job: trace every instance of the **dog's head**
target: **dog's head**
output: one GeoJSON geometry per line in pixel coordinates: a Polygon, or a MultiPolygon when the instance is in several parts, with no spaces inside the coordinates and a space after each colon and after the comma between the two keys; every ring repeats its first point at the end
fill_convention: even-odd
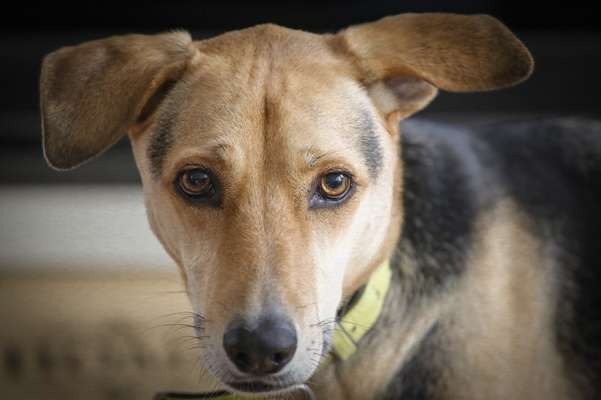
{"type": "Polygon", "coordinates": [[[442,14],[405,14],[350,28],[334,35],[318,35],[267,24],[193,43],[186,32],[115,37],[58,50],[45,58],[40,81],[45,153],[49,164],[59,169],[73,168],[102,152],[127,133],[130,138],[143,183],[150,226],[180,269],[194,310],[205,364],[228,388],[243,392],[280,390],[310,378],[322,354],[327,350],[337,309],[392,252],[403,219],[400,202],[402,165],[399,159],[397,123],[426,106],[440,89],[451,91],[482,91],[508,86],[527,78],[533,64],[527,49],[500,23],[491,17],[442,14]]]}

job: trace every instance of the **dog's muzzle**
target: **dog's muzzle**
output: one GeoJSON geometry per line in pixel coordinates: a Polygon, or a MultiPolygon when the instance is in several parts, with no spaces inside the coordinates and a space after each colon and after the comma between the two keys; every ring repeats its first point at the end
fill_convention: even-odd
{"type": "MultiPolygon", "coordinates": [[[[293,357],[297,347],[297,336],[293,324],[284,317],[271,317],[261,319],[252,327],[243,321],[232,322],[224,335],[223,344],[229,359],[242,372],[255,379],[252,380],[242,380],[236,383],[229,382],[228,385],[239,392],[261,394],[296,393],[304,395],[307,400],[315,400],[315,395],[305,383],[296,384],[286,387],[279,387],[271,384],[265,378],[283,369],[293,357]]],[[[318,368],[322,368],[335,360],[344,361],[356,352],[359,341],[375,324],[382,311],[392,276],[390,265],[387,260],[372,274],[368,282],[352,300],[343,307],[336,323],[336,328],[333,339],[332,351],[322,362],[318,368]]],[[[243,397],[225,391],[195,394],[187,393],[161,393],[155,396],[155,400],[187,399],[239,400],[243,397]]]]}

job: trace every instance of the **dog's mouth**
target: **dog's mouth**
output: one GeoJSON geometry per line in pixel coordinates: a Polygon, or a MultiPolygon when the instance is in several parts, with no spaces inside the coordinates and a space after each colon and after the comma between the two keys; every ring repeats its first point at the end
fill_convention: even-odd
{"type": "Polygon", "coordinates": [[[269,383],[261,381],[245,381],[243,382],[228,382],[227,385],[239,392],[254,393],[254,394],[261,393],[267,393],[281,391],[291,388],[287,386],[276,385],[269,383]]]}
{"type": "Polygon", "coordinates": [[[307,394],[306,398],[313,399],[312,393],[306,385],[297,383],[283,384],[276,384],[254,379],[253,381],[240,381],[228,382],[226,385],[234,391],[241,394],[258,395],[273,395],[287,393],[295,391],[299,391],[307,394]]]}

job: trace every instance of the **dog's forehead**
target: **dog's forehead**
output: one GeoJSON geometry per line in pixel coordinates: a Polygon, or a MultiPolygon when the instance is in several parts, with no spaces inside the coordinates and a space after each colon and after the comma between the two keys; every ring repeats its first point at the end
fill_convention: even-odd
{"type": "Polygon", "coordinates": [[[203,57],[211,56],[229,62],[234,60],[235,64],[230,64],[232,69],[243,68],[248,65],[268,65],[275,68],[281,67],[288,70],[300,67],[304,64],[321,62],[330,64],[343,61],[345,57],[340,57],[341,49],[337,47],[336,42],[331,40],[331,36],[318,34],[287,28],[272,24],[265,24],[241,30],[228,32],[207,40],[193,42],[203,57]]]}
{"type": "Polygon", "coordinates": [[[229,33],[198,44],[199,52],[198,62],[168,103],[151,140],[149,155],[154,166],[159,168],[167,154],[177,156],[178,150],[235,148],[242,159],[250,153],[267,152],[262,157],[278,156],[288,162],[292,153],[309,162],[325,153],[364,155],[371,173],[376,168],[374,154],[378,156],[378,144],[375,138],[375,114],[360,84],[353,79],[347,65],[339,59],[321,36],[270,25],[265,25],[246,30],[229,33]]]}

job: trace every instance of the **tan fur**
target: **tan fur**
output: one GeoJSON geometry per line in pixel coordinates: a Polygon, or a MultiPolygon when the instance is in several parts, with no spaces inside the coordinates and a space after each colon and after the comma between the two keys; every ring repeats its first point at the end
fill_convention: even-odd
{"type": "MultiPolygon", "coordinates": [[[[524,47],[505,27],[491,17],[427,14],[398,16],[351,28],[336,35],[317,35],[266,24],[193,43],[185,33],[111,38],[57,51],[45,59],[41,79],[41,99],[47,160],[57,168],[71,168],[101,152],[127,130],[142,179],[151,228],[180,268],[194,310],[206,316],[204,362],[223,383],[234,378],[221,342],[226,325],[236,316],[255,317],[266,310],[285,312],[293,320],[299,335],[298,350],[286,371],[297,382],[306,381],[316,369],[312,356],[322,351],[323,337],[319,322],[333,319],[341,300],[366,281],[373,269],[391,255],[401,228],[403,211],[400,203],[402,163],[398,160],[397,121],[419,111],[435,97],[438,87],[451,91],[486,90],[518,83],[530,73],[532,61],[524,47]],[[192,164],[211,168],[220,179],[223,201],[219,209],[192,205],[174,191],[174,181],[183,168],[192,164]],[[338,208],[310,210],[307,199],[313,181],[334,168],[351,172],[358,188],[350,200],[338,208]],[[157,178],[147,154],[159,124],[170,120],[173,137],[157,178]],[[371,120],[373,134],[381,148],[377,178],[371,175],[359,142],[366,116],[371,120]],[[163,100],[160,88],[170,82],[176,83],[163,100]]],[[[404,338],[395,352],[374,351],[372,356],[344,365],[340,388],[351,384],[370,363],[391,368],[370,370],[370,381],[356,395],[366,396],[385,383],[437,316],[441,303],[430,307],[408,310],[396,333],[404,338]]],[[[332,394],[320,398],[351,398],[332,394]]]]}
{"type": "Polygon", "coordinates": [[[502,203],[480,221],[480,238],[469,260],[468,275],[456,290],[454,312],[448,317],[453,323],[452,335],[448,339],[457,350],[451,359],[452,366],[449,370],[460,371],[461,376],[451,376],[453,398],[478,399],[485,392],[488,399],[565,399],[574,398],[565,379],[566,375],[554,342],[554,311],[556,307],[551,299],[557,299],[554,268],[555,256],[552,245],[541,242],[532,231],[528,221],[510,201],[502,203]]]}

